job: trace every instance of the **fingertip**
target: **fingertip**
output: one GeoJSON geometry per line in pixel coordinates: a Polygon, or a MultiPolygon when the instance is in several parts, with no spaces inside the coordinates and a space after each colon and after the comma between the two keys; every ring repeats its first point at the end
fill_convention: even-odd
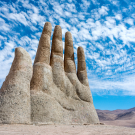
{"type": "Polygon", "coordinates": [[[65,34],[65,39],[72,39],[72,35],[68,30],[65,34]]]}
{"type": "Polygon", "coordinates": [[[84,51],[83,48],[84,47],[79,46],[78,49],[78,51],[84,51]]]}
{"type": "Polygon", "coordinates": [[[62,30],[60,26],[58,25],[56,25],[54,30],[52,42],[52,49],[51,53],[54,53],[62,57],[63,57],[63,51],[62,38],[62,30]]]}
{"type": "Polygon", "coordinates": [[[15,47],[15,57],[20,58],[22,58],[26,56],[27,57],[29,57],[29,55],[25,49],[21,47],[17,47],[16,49],[15,47]]]}
{"type": "Polygon", "coordinates": [[[77,53],[78,61],[85,61],[85,56],[83,47],[79,46],[77,50],[77,53]]]}
{"type": "Polygon", "coordinates": [[[72,35],[68,30],[65,34],[65,58],[69,58],[72,59],[73,58],[74,61],[73,55],[74,55],[73,43],[72,36],[72,35]]]}
{"type": "Polygon", "coordinates": [[[73,48],[73,42],[72,35],[69,31],[65,33],[65,47],[68,46],[72,46],[73,48]]]}
{"type": "Polygon", "coordinates": [[[50,22],[46,22],[44,26],[42,34],[46,34],[50,36],[51,36],[52,26],[50,22]]]}
{"type": "Polygon", "coordinates": [[[53,38],[57,38],[58,40],[62,41],[62,31],[61,26],[57,25],[56,25],[54,30],[53,37],[53,38]]]}

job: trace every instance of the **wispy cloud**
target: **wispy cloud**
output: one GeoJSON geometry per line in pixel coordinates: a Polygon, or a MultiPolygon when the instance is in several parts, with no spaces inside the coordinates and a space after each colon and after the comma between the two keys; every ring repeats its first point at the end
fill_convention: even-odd
{"type": "Polygon", "coordinates": [[[62,26],[63,43],[66,31],[70,31],[72,33],[74,45],[75,55],[75,61],[77,61],[77,47],[81,45],[84,49],[86,57],[87,67],[91,72],[88,73],[91,88],[93,92],[104,91],[104,93],[111,91],[122,91],[127,94],[135,94],[133,89],[134,85],[134,77],[129,75],[130,74],[134,73],[135,61],[135,31],[135,23],[134,25],[135,17],[134,10],[135,2],[131,2],[116,0],[109,0],[105,1],[94,0],[90,1],[86,0],[77,1],[75,0],[61,1],[49,0],[45,2],[44,0],[35,1],[31,0],[18,0],[15,2],[10,1],[8,2],[0,2],[0,25],[1,23],[0,32],[0,75],[0,87],[10,68],[14,55],[14,48],[20,46],[26,49],[29,53],[33,62],[35,56],[40,36],[45,22],[47,21],[51,22],[53,31],[56,24],[62,26]],[[120,74],[125,76],[125,80],[121,81],[120,74]],[[114,77],[113,81],[108,79],[114,77]],[[94,74],[96,76],[94,79],[94,74]]]}
{"type": "Polygon", "coordinates": [[[126,75],[119,78],[121,79],[117,80],[102,80],[95,77],[93,78],[90,77],[89,80],[90,87],[92,91],[93,94],[102,95],[134,95],[135,97],[135,82],[134,84],[135,80],[135,74],[131,75],[126,76],[128,75],[126,75]]]}

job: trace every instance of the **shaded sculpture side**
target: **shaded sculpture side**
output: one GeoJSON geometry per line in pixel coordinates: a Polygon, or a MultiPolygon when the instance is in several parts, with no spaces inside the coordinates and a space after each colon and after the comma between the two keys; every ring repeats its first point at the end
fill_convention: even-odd
{"type": "Polygon", "coordinates": [[[9,73],[1,88],[0,93],[0,123],[30,123],[31,108],[30,105],[30,82],[32,75],[32,63],[31,59],[29,55],[23,48],[20,47],[15,49],[15,57],[13,62],[9,73]]]}

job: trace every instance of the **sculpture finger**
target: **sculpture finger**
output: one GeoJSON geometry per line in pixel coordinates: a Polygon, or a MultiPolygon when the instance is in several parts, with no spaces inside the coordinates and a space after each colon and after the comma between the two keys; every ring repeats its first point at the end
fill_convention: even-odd
{"type": "Polygon", "coordinates": [[[86,65],[84,51],[82,47],[78,47],[77,51],[78,63],[78,67],[77,74],[78,78],[82,84],[87,85],[85,86],[89,86],[87,75],[86,65]]]}
{"type": "Polygon", "coordinates": [[[50,67],[50,40],[52,27],[50,22],[46,22],[43,29],[40,39],[36,55],[33,67],[33,75],[31,81],[31,90],[41,91],[47,88],[44,87],[44,82],[43,80],[45,79],[43,79],[45,75],[45,71],[48,71],[44,69],[48,69],[51,70],[50,67]]]}
{"type": "Polygon", "coordinates": [[[64,66],[65,72],[70,73],[76,73],[76,69],[74,60],[74,56],[73,41],[72,36],[70,32],[66,32],[65,37],[65,46],[64,61],[64,66]]]}
{"type": "Polygon", "coordinates": [[[64,87],[65,74],[64,69],[63,56],[63,52],[62,37],[62,30],[60,26],[58,25],[56,25],[54,30],[52,42],[51,57],[50,64],[52,68],[53,76],[53,80],[54,82],[57,86],[59,88],[63,91],[66,89],[64,89],[65,85],[64,87]]]}
{"type": "Polygon", "coordinates": [[[58,58],[60,61],[63,60],[63,52],[62,37],[62,30],[60,26],[58,25],[56,25],[54,30],[52,42],[51,54],[51,58],[50,65],[52,66],[56,59],[54,58],[58,58]]]}
{"type": "Polygon", "coordinates": [[[50,22],[46,22],[43,29],[41,37],[39,43],[36,56],[35,59],[34,64],[38,62],[40,62],[48,64],[50,63],[50,39],[51,35],[52,27],[50,22]]]}
{"type": "Polygon", "coordinates": [[[19,47],[15,49],[15,56],[14,60],[10,69],[10,71],[4,82],[0,91],[0,123],[25,123],[30,123],[30,82],[32,75],[32,62],[30,56],[23,48],[19,47]]]}

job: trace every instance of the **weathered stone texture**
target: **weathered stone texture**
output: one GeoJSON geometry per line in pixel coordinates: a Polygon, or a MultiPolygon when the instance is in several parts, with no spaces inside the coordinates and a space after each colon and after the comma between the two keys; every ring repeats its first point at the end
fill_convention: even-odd
{"type": "Polygon", "coordinates": [[[0,123],[30,123],[30,117],[31,113],[30,106],[30,82],[32,75],[32,63],[31,59],[29,55],[23,48],[20,47],[15,49],[15,57],[13,62],[9,73],[5,81],[2,86],[0,93],[0,123]]]}
{"type": "Polygon", "coordinates": [[[36,55],[34,63],[41,62],[49,64],[50,62],[50,40],[52,28],[51,23],[47,22],[48,23],[45,23],[42,33],[39,43],[38,50],[37,51],[37,55],[36,55]]]}
{"type": "Polygon", "coordinates": [[[78,78],[82,84],[87,85],[85,86],[89,86],[89,84],[87,76],[86,65],[84,51],[82,47],[78,47],[77,53],[78,59],[78,69],[77,74],[78,78]]]}
{"type": "Polygon", "coordinates": [[[70,32],[66,32],[65,37],[65,46],[64,61],[64,68],[65,72],[69,72],[67,73],[73,72],[71,73],[76,73],[76,69],[74,59],[74,54],[73,43],[72,36],[70,32]]]}
{"type": "Polygon", "coordinates": [[[70,32],[66,32],[65,37],[65,47],[64,62],[63,59],[63,54],[62,35],[62,31],[60,26],[56,26],[54,30],[52,41],[52,46],[50,60],[50,65],[47,64],[37,63],[34,64],[34,70],[37,65],[37,70],[33,72],[33,77],[38,78],[34,84],[35,88],[31,90],[31,99],[32,117],[32,121],[36,123],[38,122],[47,123],[71,124],[76,123],[80,124],[89,123],[97,123],[99,122],[97,114],[93,105],[93,102],[92,97],[88,83],[88,82],[85,59],[83,48],[79,47],[78,50],[78,70],[76,75],[76,69],[74,59],[74,53],[72,36],[70,32]],[[35,83],[39,82],[39,85],[37,84],[35,83]],[[40,86],[39,87],[38,89],[36,86],[40,86]],[[38,67],[39,65],[42,67],[38,67]],[[36,74],[35,76],[35,72],[37,72],[36,74]],[[38,90],[39,92],[36,91],[38,90]]]}
{"type": "Polygon", "coordinates": [[[31,77],[32,69],[30,59],[28,56],[23,57],[25,60],[25,64],[23,64],[22,59],[18,60],[14,60],[9,74],[2,86],[1,91],[1,97],[2,101],[0,105],[1,114],[0,118],[1,122],[10,123],[29,123],[31,117],[31,123],[64,124],[83,124],[98,123],[99,121],[95,108],[94,108],[92,96],[89,86],[87,75],[85,57],[84,52],[82,47],[79,47],[77,52],[78,60],[78,65],[77,74],[76,70],[74,58],[74,53],[72,36],[70,32],[66,32],[65,37],[65,47],[64,62],[63,59],[62,32],[61,27],[57,25],[54,30],[52,41],[51,56],[50,53],[50,39],[52,26],[48,21],[45,25],[40,39],[38,48],[33,67],[33,71],[32,80],[31,77]],[[20,95],[14,94],[9,99],[10,93],[6,100],[2,92],[8,89],[17,93],[21,93],[20,95]],[[16,80],[13,81],[13,85],[9,88],[10,81],[12,82],[13,75],[11,73],[18,68],[18,76],[15,76],[16,80]],[[12,114],[12,110],[15,117],[15,118],[10,115],[6,118],[7,114],[12,114]],[[13,102],[11,107],[7,103],[16,100],[13,102]],[[13,66],[18,64],[22,62],[21,66],[13,66]],[[22,70],[23,73],[21,77],[20,75],[22,70]],[[18,117],[21,116],[17,113],[21,113],[22,117],[18,117]],[[6,111],[6,115],[2,112],[6,111]],[[19,101],[16,106],[16,101],[19,101]],[[22,114],[22,113],[26,112],[23,116],[22,114]],[[31,115],[30,112],[30,106],[31,108],[31,115]],[[24,108],[28,108],[25,111],[24,108]],[[31,97],[31,102],[29,101],[31,97]],[[12,108],[15,110],[13,112],[12,108]]]}

